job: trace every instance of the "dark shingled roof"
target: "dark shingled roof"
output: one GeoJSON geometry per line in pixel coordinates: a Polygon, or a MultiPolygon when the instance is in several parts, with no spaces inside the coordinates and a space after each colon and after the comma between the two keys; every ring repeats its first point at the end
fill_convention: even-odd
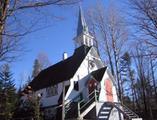
{"type": "Polygon", "coordinates": [[[108,67],[104,67],[102,68],[101,68],[97,70],[92,72],[91,74],[96,80],[100,82],[101,81],[104,74],[107,68],[108,67]]]}
{"type": "Polygon", "coordinates": [[[30,83],[30,85],[35,91],[40,89],[45,88],[49,86],[57,84],[63,81],[69,80],[69,79],[73,77],[73,76],[76,72],[82,62],[89,51],[91,47],[88,47],[84,45],[76,49],[75,50],[74,54],[70,57],[65,60],[62,61],[55,64],[40,72],[38,76],[30,83]]]}

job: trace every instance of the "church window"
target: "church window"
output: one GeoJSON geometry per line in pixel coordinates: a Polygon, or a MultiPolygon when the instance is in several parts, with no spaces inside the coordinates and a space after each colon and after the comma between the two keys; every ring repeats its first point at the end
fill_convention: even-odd
{"type": "Polygon", "coordinates": [[[94,61],[90,60],[89,61],[89,66],[92,70],[95,66],[95,65],[94,61]]]}
{"type": "Polygon", "coordinates": [[[47,88],[46,89],[47,98],[48,97],[54,96],[58,94],[58,85],[53,85],[55,86],[51,86],[47,88]]]}
{"type": "Polygon", "coordinates": [[[78,81],[74,81],[74,90],[78,91],[79,89],[78,81]]]}

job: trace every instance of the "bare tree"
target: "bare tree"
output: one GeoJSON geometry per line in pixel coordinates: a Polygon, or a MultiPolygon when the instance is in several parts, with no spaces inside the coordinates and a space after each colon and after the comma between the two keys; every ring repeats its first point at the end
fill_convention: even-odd
{"type": "Polygon", "coordinates": [[[76,3],[80,0],[24,0],[1,0],[0,3],[0,61],[6,61],[11,60],[16,57],[17,57],[17,54],[15,54],[23,49],[21,46],[21,48],[19,47],[21,43],[20,38],[25,35],[31,32],[32,32],[32,28],[38,24],[39,19],[44,19],[45,15],[43,18],[39,17],[35,19],[32,19],[32,16],[36,14],[36,17],[41,15],[41,10],[45,9],[46,7],[55,6],[71,5],[76,3]]]}
{"type": "Polygon", "coordinates": [[[134,58],[136,73],[137,79],[136,83],[138,87],[139,88],[135,88],[138,95],[138,99],[140,107],[138,109],[140,108],[143,112],[145,117],[150,119],[153,120],[153,109],[156,109],[156,95],[154,87],[154,72],[155,72],[153,67],[152,69],[152,56],[145,56],[146,53],[151,55],[151,52],[145,43],[141,43],[136,46],[136,49],[133,54],[134,58]]]}
{"type": "Polygon", "coordinates": [[[45,69],[51,65],[51,62],[50,62],[48,57],[46,53],[42,52],[40,52],[37,57],[38,60],[41,66],[42,71],[44,69],[45,69]]]}
{"type": "Polygon", "coordinates": [[[92,22],[88,22],[93,24],[91,25],[96,27],[92,27],[96,29],[95,31],[97,34],[98,39],[102,39],[99,41],[98,42],[101,49],[102,47],[103,51],[103,55],[106,54],[105,59],[107,61],[109,61],[109,63],[112,73],[116,78],[118,85],[119,96],[121,100],[121,96],[122,92],[121,89],[121,85],[119,67],[119,59],[122,54],[122,53],[126,52],[124,50],[124,45],[127,40],[127,32],[126,28],[125,23],[123,20],[123,19],[118,11],[115,6],[111,3],[107,10],[105,11],[104,7],[99,4],[101,3],[98,3],[96,7],[93,9],[89,10],[89,15],[90,19],[88,20],[92,22]]]}
{"type": "Polygon", "coordinates": [[[128,5],[131,6],[132,10],[133,10],[137,13],[132,15],[135,20],[134,25],[138,26],[138,27],[141,33],[145,35],[145,42],[154,47],[157,47],[157,4],[156,0],[129,0],[129,3],[132,3],[128,5]],[[146,38],[147,35],[147,40],[146,38]]]}

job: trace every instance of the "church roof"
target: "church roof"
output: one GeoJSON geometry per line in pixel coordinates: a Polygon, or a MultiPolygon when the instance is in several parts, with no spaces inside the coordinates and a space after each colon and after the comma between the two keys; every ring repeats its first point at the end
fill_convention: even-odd
{"type": "Polygon", "coordinates": [[[84,45],[76,49],[75,50],[74,54],[70,57],[65,60],[59,62],[55,64],[40,72],[38,76],[36,77],[35,78],[30,84],[30,85],[35,91],[43,88],[49,87],[49,86],[57,84],[64,81],[68,80],[73,77],[80,65],[89,51],[91,47],[89,47],[84,45]]]}
{"type": "Polygon", "coordinates": [[[88,27],[85,20],[82,9],[80,6],[79,13],[78,23],[77,30],[77,36],[78,36],[83,33],[86,32],[88,32],[88,27]]]}
{"type": "Polygon", "coordinates": [[[105,67],[101,68],[97,70],[92,72],[91,74],[94,78],[95,79],[100,82],[102,79],[105,72],[107,68],[108,67],[105,67]]]}

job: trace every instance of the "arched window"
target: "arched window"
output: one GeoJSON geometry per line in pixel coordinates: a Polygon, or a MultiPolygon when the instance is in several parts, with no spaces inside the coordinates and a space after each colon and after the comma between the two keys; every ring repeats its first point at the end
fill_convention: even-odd
{"type": "Polygon", "coordinates": [[[46,96],[49,97],[54,96],[58,94],[58,85],[53,85],[55,86],[51,86],[47,88],[46,89],[46,96]]]}

